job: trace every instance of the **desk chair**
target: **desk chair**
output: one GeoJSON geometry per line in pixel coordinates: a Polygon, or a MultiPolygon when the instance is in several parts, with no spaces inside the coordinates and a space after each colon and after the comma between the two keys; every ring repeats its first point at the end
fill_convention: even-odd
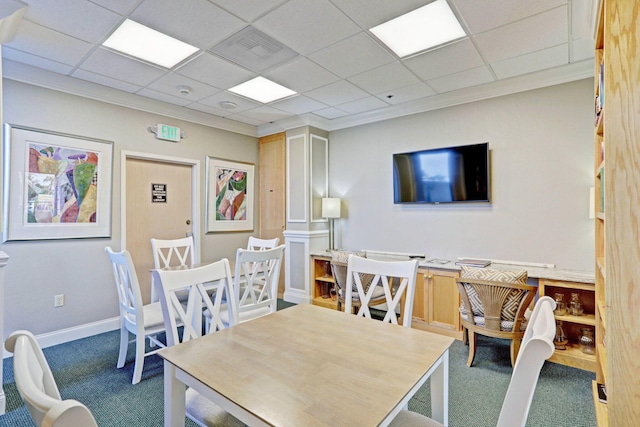
{"type": "Polygon", "coordinates": [[[120,325],[121,334],[119,355],[117,367],[122,368],[125,363],[129,343],[135,340],[136,348],[135,363],[132,384],[136,384],[140,381],[145,357],[155,354],[161,348],[165,347],[165,344],[156,339],[157,335],[165,331],[161,305],[157,302],[143,305],[140,287],[134,264],[128,251],[114,252],[110,247],[106,247],[105,251],[108,255],[111,262],[119,299],[120,325]],[[149,338],[150,343],[154,346],[161,347],[145,353],[145,338],[149,338]],[[129,332],[135,336],[134,340],[129,341],[129,332]]]}
{"type": "MultiPolygon", "coordinates": [[[[165,240],[152,238],[151,243],[154,262],[154,268],[157,269],[172,267],[192,267],[195,263],[194,256],[195,258],[193,235],[189,237],[165,240]]],[[[154,284],[152,274],[151,295],[151,302],[158,302],[158,293],[154,284]]]]}
{"type": "MultiPolygon", "coordinates": [[[[225,258],[219,261],[199,267],[181,270],[154,270],[153,275],[161,290],[160,297],[167,334],[167,346],[173,346],[200,337],[202,333],[202,306],[203,302],[210,317],[212,327],[208,328],[208,334],[230,326],[236,323],[223,324],[220,320],[220,309],[223,303],[223,297],[230,302],[230,310],[234,312],[234,301],[230,294],[232,279],[228,260],[225,258]],[[189,296],[185,307],[177,294],[186,292],[189,296]],[[180,319],[184,326],[181,337],[176,319],[180,319]]],[[[241,422],[214,403],[200,395],[197,391],[190,388],[186,391],[185,400],[186,415],[200,426],[245,426],[241,422]]],[[[235,319],[232,315],[231,322],[235,319]]]]}
{"type": "Polygon", "coordinates": [[[387,312],[382,321],[398,325],[396,310],[402,300],[404,305],[402,325],[406,327],[411,327],[412,313],[418,264],[418,260],[402,261],[379,261],[361,257],[352,254],[348,256],[347,269],[347,279],[345,289],[345,313],[351,313],[356,293],[361,304],[355,315],[371,318],[369,306],[378,286],[383,288],[387,312]],[[373,275],[370,285],[366,289],[362,277],[373,275]]]}
{"type": "Polygon", "coordinates": [[[56,383],[47,361],[40,347],[32,333],[28,331],[20,330],[12,333],[5,342],[5,347],[8,351],[13,353],[13,365],[15,382],[19,393],[28,409],[35,424],[40,427],[97,427],[97,423],[88,408],[80,402],[72,399],[62,400],[56,383]]]}
{"type": "MultiPolygon", "coordinates": [[[[353,254],[364,258],[367,255],[363,252],[351,252],[347,251],[333,250],[331,254],[330,268],[334,279],[335,290],[337,306],[337,311],[342,311],[345,299],[346,292],[347,270],[348,255],[353,254]]],[[[383,288],[379,286],[374,289],[369,305],[369,307],[385,303],[386,299],[383,288]]],[[[374,276],[370,274],[364,274],[360,276],[365,293],[367,292],[372,280],[374,276]]],[[[361,304],[356,288],[356,292],[352,294],[352,310],[358,310],[361,304]]]]}
{"type": "Polygon", "coordinates": [[[469,345],[469,354],[466,366],[471,366],[475,355],[477,334],[511,340],[510,354],[512,366],[514,366],[525,331],[526,324],[525,312],[530,307],[538,288],[526,284],[527,276],[526,270],[510,271],[462,266],[461,277],[456,280],[462,303],[460,308],[461,322],[463,327],[464,339],[469,345]]]}
{"type": "MultiPolygon", "coordinates": [[[[496,427],[508,427],[525,426],[540,372],[545,360],[552,356],[555,350],[553,342],[556,326],[555,319],[553,314],[556,304],[552,298],[545,296],[538,300],[528,323],[526,329],[505,397],[496,427]]],[[[389,425],[397,427],[421,426],[425,427],[434,426],[441,427],[441,424],[422,415],[403,409],[389,425]]]]}

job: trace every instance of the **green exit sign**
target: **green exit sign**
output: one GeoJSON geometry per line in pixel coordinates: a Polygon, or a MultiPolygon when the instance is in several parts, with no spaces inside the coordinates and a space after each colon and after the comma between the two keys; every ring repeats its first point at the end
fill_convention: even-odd
{"type": "Polygon", "coordinates": [[[158,139],[171,141],[175,142],[179,142],[181,138],[181,133],[180,128],[163,124],[158,124],[157,129],[156,138],[158,139]]]}

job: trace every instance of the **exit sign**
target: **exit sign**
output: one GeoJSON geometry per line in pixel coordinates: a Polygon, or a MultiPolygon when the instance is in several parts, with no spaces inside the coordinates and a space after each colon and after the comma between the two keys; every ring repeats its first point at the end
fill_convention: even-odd
{"type": "Polygon", "coordinates": [[[158,124],[157,127],[156,138],[158,139],[171,141],[175,142],[179,142],[181,138],[181,133],[180,128],[163,124],[158,124]]]}

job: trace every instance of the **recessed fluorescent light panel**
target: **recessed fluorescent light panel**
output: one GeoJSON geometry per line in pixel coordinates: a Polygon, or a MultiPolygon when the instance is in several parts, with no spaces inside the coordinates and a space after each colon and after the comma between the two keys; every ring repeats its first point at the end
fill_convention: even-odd
{"type": "Polygon", "coordinates": [[[260,76],[229,89],[232,92],[263,103],[268,103],[283,98],[296,94],[296,92],[260,76]]]}
{"type": "Polygon", "coordinates": [[[134,57],[168,68],[172,67],[197,51],[197,48],[188,44],[145,26],[128,19],[103,43],[104,46],[134,57]]]}
{"type": "Polygon", "coordinates": [[[370,31],[384,43],[400,57],[404,57],[448,42],[462,37],[466,35],[459,22],[450,8],[446,0],[437,0],[429,4],[370,29],[370,31]]]}

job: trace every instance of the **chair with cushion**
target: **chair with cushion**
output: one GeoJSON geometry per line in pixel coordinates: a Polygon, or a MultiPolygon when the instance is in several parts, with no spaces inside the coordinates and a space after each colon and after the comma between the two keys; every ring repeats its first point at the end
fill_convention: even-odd
{"type": "Polygon", "coordinates": [[[355,300],[354,296],[357,294],[360,305],[355,315],[371,318],[370,306],[374,296],[381,288],[385,298],[386,312],[382,321],[398,325],[397,309],[403,313],[402,326],[411,327],[413,302],[415,293],[416,279],[418,264],[418,260],[402,261],[381,261],[364,258],[350,253],[347,264],[347,278],[345,288],[345,312],[350,314],[355,300]],[[373,276],[370,280],[367,275],[373,276]]]}
{"type": "MultiPolygon", "coordinates": [[[[347,277],[347,266],[348,258],[350,254],[366,258],[365,252],[354,252],[339,250],[332,250],[330,265],[334,280],[337,306],[337,311],[342,311],[345,299],[345,289],[347,277]]],[[[372,306],[383,304],[386,300],[382,287],[376,287],[369,303],[372,306]]],[[[374,276],[369,274],[363,274],[360,278],[366,293],[374,276]]],[[[358,293],[356,292],[352,294],[352,304],[353,310],[357,310],[361,306],[358,293]]]]}
{"type": "Polygon", "coordinates": [[[461,274],[457,281],[458,288],[461,298],[460,314],[464,333],[464,340],[469,343],[469,353],[467,365],[471,366],[475,357],[476,345],[476,334],[511,340],[510,358],[514,367],[526,326],[525,312],[531,304],[537,291],[536,287],[526,284],[527,274],[526,270],[510,271],[462,266],[461,274]]]}
{"type": "MultiPolygon", "coordinates": [[[[281,245],[275,248],[255,251],[238,248],[236,255],[235,270],[233,278],[233,294],[235,306],[237,310],[229,312],[229,310],[222,310],[220,316],[224,324],[237,324],[273,313],[277,310],[277,295],[279,278],[285,245],[281,245]]],[[[204,314],[209,317],[208,309],[204,314]]],[[[207,323],[211,323],[208,318],[207,323]]]]}
{"type": "MultiPolygon", "coordinates": [[[[175,239],[151,239],[151,243],[155,269],[166,269],[171,267],[175,268],[180,267],[192,267],[195,263],[194,241],[192,236],[175,239]]],[[[152,275],[151,296],[151,302],[157,302],[159,297],[152,275]]]]}
{"type": "Polygon", "coordinates": [[[143,305],[140,287],[134,264],[128,251],[114,252],[109,246],[104,249],[109,257],[111,262],[118,294],[120,311],[120,328],[121,334],[119,355],[117,367],[122,368],[125,363],[129,343],[135,340],[136,344],[135,363],[132,384],[136,384],[140,381],[145,357],[155,354],[159,348],[145,353],[145,338],[149,338],[151,344],[163,348],[165,344],[156,339],[157,335],[165,331],[162,309],[159,302],[143,305]],[[129,341],[129,332],[135,336],[134,340],[129,341]]]}
{"type": "MultiPolygon", "coordinates": [[[[202,266],[188,269],[162,270],[153,270],[154,279],[161,289],[160,296],[160,302],[162,306],[167,334],[167,345],[172,346],[200,337],[202,333],[202,310],[203,304],[210,316],[213,325],[207,331],[213,333],[235,323],[223,324],[220,319],[220,310],[223,305],[223,301],[230,301],[234,312],[233,300],[230,296],[232,279],[228,260],[225,258],[219,261],[202,266]],[[186,307],[179,298],[179,294],[188,294],[186,307]],[[185,327],[179,328],[176,319],[180,319],[185,327]]],[[[241,422],[208,399],[202,396],[196,391],[190,388],[186,391],[185,400],[186,415],[200,426],[245,426],[241,422]]]]}
{"type": "MultiPolygon", "coordinates": [[[[553,311],[556,305],[555,301],[547,295],[539,299],[535,305],[527,326],[504,400],[496,427],[525,427],[532,400],[537,384],[540,372],[545,360],[552,356],[555,350],[553,342],[555,335],[556,325],[553,311]]],[[[431,427],[440,427],[441,424],[423,415],[403,409],[390,424],[393,427],[409,427],[414,426],[431,427]]]]}
{"type": "Polygon", "coordinates": [[[97,427],[97,423],[88,408],[78,401],[71,399],[62,399],[51,370],[42,350],[31,332],[20,330],[12,333],[5,342],[5,347],[8,351],[13,353],[13,366],[15,383],[19,393],[28,409],[35,424],[40,427],[97,427]]]}

